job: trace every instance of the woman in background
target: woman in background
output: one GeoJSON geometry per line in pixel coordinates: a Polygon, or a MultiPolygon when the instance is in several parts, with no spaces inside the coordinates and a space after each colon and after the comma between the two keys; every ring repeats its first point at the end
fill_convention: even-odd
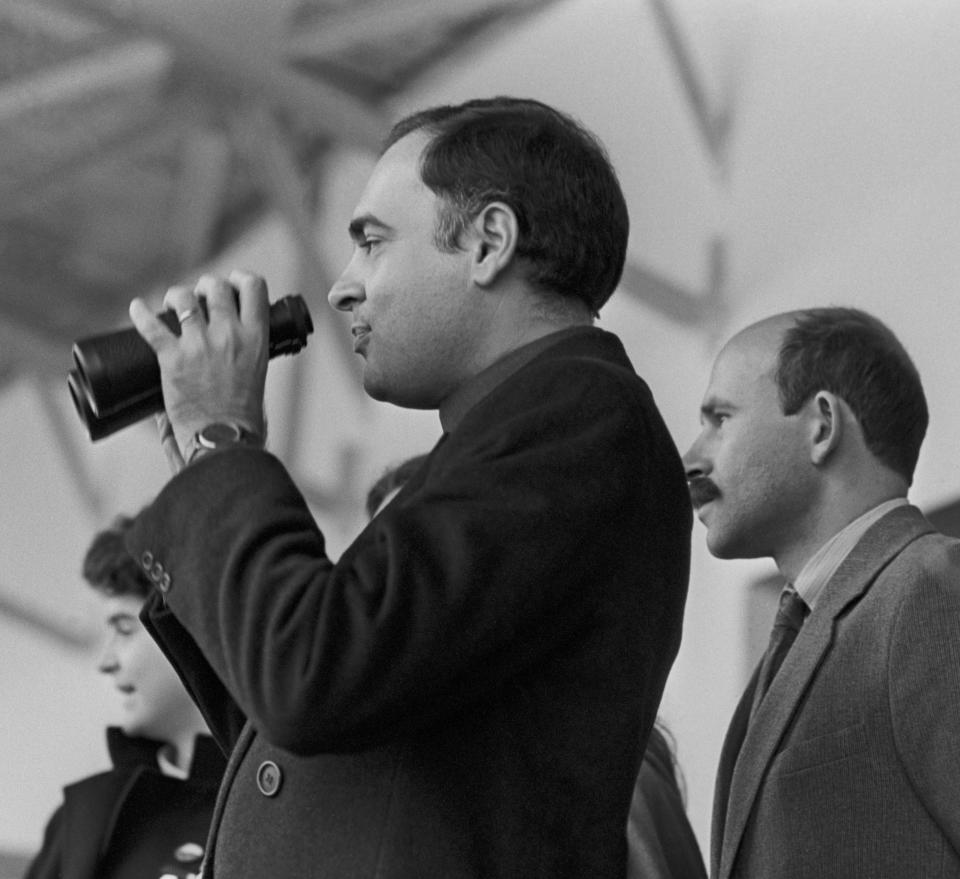
{"type": "Polygon", "coordinates": [[[225,757],[208,733],[202,717],[167,660],[140,622],[138,612],[153,586],[124,548],[124,536],[134,519],[119,516],[112,527],[97,534],[84,557],[83,576],[102,597],[106,641],[99,659],[99,671],[111,677],[121,703],[122,725],[107,729],[107,742],[113,768],[65,787],[63,801],[47,824],[42,848],[28,869],[24,879],[190,879],[198,877],[216,794],[225,766],[225,757]]]}

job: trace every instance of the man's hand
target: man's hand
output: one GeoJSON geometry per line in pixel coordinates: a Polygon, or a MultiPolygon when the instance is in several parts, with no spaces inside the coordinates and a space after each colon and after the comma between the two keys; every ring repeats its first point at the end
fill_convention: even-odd
{"type": "MultiPolygon", "coordinates": [[[[165,412],[181,455],[190,438],[203,427],[214,422],[232,421],[260,436],[264,435],[263,402],[268,356],[269,308],[267,287],[262,277],[243,271],[232,271],[227,279],[206,275],[199,279],[193,289],[180,286],[170,288],[164,298],[164,307],[176,311],[181,323],[181,334],[178,338],[139,298],[132,301],[128,311],[136,329],[156,353],[160,366],[165,412]],[[198,306],[198,295],[205,296],[208,316],[205,320],[198,306]],[[239,307],[234,291],[239,294],[239,307]]],[[[175,460],[171,457],[171,465],[177,469],[175,460]]]]}

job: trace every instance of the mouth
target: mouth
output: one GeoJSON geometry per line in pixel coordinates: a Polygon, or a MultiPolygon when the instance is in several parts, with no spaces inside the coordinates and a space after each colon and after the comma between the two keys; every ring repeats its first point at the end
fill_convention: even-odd
{"type": "Polygon", "coordinates": [[[688,485],[692,504],[699,514],[703,507],[720,497],[720,491],[712,481],[705,477],[696,477],[689,480],[688,485]]]}
{"type": "Polygon", "coordinates": [[[370,334],[370,327],[365,324],[353,324],[351,327],[351,334],[353,338],[353,345],[355,353],[359,353],[361,348],[365,346],[370,334]]]}

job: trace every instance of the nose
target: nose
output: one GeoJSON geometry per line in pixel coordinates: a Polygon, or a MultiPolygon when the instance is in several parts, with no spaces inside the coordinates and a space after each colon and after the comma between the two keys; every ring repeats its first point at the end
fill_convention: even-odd
{"type": "Polygon", "coordinates": [[[691,480],[697,477],[706,476],[709,474],[711,468],[704,453],[703,444],[703,435],[700,434],[682,458],[683,464],[687,479],[691,480]]]}
{"type": "Polygon", "coordinates": [[[348,266],[331,288],[328,294],[328,302],[334,309],[346,312],[352,311],[355,305],[365,299],[365,291],[362,283],[350,274],[350,266],[348,266]]]}
{"type": "Polygon", "coordinates": [[[119,661],[113,646],[112,639],[108,639],[100,653],[97,666],[99,672],[106,674],[114,674],[119,668],[119,661]]]}

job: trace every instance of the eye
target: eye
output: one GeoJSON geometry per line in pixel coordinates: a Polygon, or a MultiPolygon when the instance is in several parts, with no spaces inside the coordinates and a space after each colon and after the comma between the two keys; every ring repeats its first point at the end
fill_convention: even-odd
{"type": "Polygon", "coordinates": [[[381,243],[379,239],[372,237],[365,237],[357,241],[357,247],[365,253],[369,255],[374,247],[378,244],[381,243]]]}
{"type": "Polygon", "coordinates": [[[113,622],[113,627],[116,635],[120,637],[129,637],[135,634],[138,628],[138,622],[131,619],[120,619],[113,622]]]}
{"type": "Polygon", "coordinates": [[[712,410],[706,415],[706,419],[711,426],[717,428],[722,427],[725,422],[729,417],[729,413],[717,410],[712,410]]]}

